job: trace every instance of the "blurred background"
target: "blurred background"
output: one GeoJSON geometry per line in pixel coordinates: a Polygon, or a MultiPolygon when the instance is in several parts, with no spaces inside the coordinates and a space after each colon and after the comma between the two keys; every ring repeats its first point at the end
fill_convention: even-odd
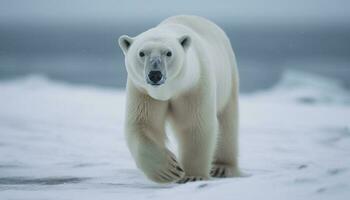
{"type": "Polygon", "coordinates": [[[213,21],[223,28],[229,37],[236,53],[241,79],[241,92],[246,93],[271,87],[281,78],[281,74],[287,69],[294,69],[322,75],[340,80],[346,88],[350,89],[350,1],[344,0],[329,1],[325,0],[296,0],[292,1],[280,0],[251,1],[235,0],[210,1],[200,0],[178,0],[174,1],[154,0],[143,1],[131,0],[108,0],[100,1],[78,0],[0,0],[0,80],[10,79],[31,74],[41,74],[53,79],[72,83],[94,85],[118,88],[124,88],[127,74],[124,65],[124,58],[117,44],[117,38],[123,34],[134,36],[156,25],[164,19],[172,15],[183,14],[200,15],[213,21]]]}

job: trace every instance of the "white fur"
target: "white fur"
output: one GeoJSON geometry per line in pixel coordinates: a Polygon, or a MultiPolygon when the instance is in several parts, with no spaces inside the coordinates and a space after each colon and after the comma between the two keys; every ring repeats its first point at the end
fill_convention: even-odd
{"type": "Polygon", "coordinates": [[[126,134],[129,147],[138,167],[151,179],[157,182],[169,182],[178,181],[182,182],[208,179],[210,175],[218,177],[238,176],[239,172],[237,159],[238,151],[238,74],[234,54],[228,38],[222,30],[213,23],[203,18],[194,16],[175,16],[165,20],[157,26],[133,38],[126,36],[120,37],[119,43],[125,55],[125,62],[128,74],[127,89],[126,134]],[[138,56],[140,51],[145,51],[150,57],[154,54],[160,55],[164,63],[167,78],[164,84],[155,87],[145,82],[147,62],[147,56],[143,57],[138,56]],[[165,146],[165,124],[167,120],[171,123],[179,143],[179,162],[175,157],[165,146]],[[171,51],[174,55],[170,58],[163,55],[163,51],[171,51]],[[185,37],[189,40],[181,40],[185,37]],[[185,41],[181,46],[181,41],[185,41]]]}

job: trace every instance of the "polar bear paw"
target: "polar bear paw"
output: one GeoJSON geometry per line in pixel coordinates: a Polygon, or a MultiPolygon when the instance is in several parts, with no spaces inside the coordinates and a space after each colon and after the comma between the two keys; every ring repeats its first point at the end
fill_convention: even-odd
{"type": "Polygon", "coordinates": [[[172,154],[170,154],[169,157],[168,163],[163,169],[159,169],[156,173],[154,177],[154,180],[161,183],[165,183],[174,182],[182,178],[185,174],[184,170],[182,168],[179,164],[178,162],[172,154]]]}
{"type": "Polygon", "coordinates": [[[189,182],[191,182],[205,180],[205,178],[197,176],[186,176],[184,177],[178,181],[177,182],[177,183],[182,184],[189,182]]]}
{"type": "Polygon", "coordinates": [[[184,177],[185,173],[183,169],[180,165],[178,161],[176,160],[175,155],[168,150],[164,150],[162,151],[154,151],[151,155],[153,156],[147,156],[147,153],[142,155],[143,158],[141,164],[142,162],[141,167],[145,173],[147,177],[148,177],[152,180],[159,183],[166,183],[175,182],[179,180],[184,177]]]}
{"type": "Polygon", "coordinates": [[[214,163],[210,172],[210,175],[213,177],[221,178],[228,177],[239,177],[243,176],[243,175],[238,168],[231,165],[225,164],[216,164],[214,163]]]}

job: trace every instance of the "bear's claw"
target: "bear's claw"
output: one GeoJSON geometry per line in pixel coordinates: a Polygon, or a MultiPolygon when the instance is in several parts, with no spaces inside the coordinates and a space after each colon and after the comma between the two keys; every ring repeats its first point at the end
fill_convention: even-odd
{"type": "Polygon", "coordinates": [[[178,181],[177,182],[177,183],[182,184],[189,182],[199,181],[204,180],[204,178],[195,176],[186,176],[184,177],[178,181]]]}
{"type": "Polygon", "coordinates": [[[241,172],[235,167],[231,166],[232,165],[218,164],[213,164],[212,168],[210,172],[210,175],[213,177],[221,178],[228,177],[238,177],[242,176],[241,172]]]}

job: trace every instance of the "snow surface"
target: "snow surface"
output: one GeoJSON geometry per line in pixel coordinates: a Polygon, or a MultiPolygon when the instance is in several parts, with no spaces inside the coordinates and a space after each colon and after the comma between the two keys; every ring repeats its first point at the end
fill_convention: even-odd
{"type": "Polygon", "coordinates": [[[242,170],[251,176],[242,178],[216,179],[209,181],[197,182],[180,185],[176,184],[161,185],[148,181],[135,166],[126,146],[123,131],[123,122],[125,99],[124,91],[102,88],[72,85],[53,81],[41,76],[33,76],[0,82],[0,199],[127,199],[270,199],[350,199],[350,95],[337,81],[295,71],[288,71],[274,88],[256,93],[241,95],[240,104],[241,121],[240,132],[240,158],[242,170]]]}

